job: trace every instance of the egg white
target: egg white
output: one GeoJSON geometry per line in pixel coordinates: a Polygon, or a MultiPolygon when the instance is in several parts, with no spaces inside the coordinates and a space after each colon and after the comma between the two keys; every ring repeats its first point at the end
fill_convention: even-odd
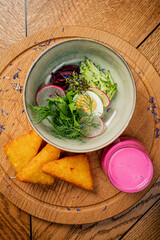
{"type": "MultiPolygon", "coordinates": [[[[101,100],[98,95],[93,92],[89,91],[85,91],[87,92],[83,92],[86,94],[93,99],[94,99],[94,100],[96,103],[96,107],[93,111],[93,115],[94,114],[99,117],[103,114],[103,104],[101,100]]],[[[76,94],[74,98],[74,101],[77,101],[82,95],[83,97],[83,94],[81,95],[76,94]]]]}
{"type": "Polygon", "coordinates": [[[93,112],[96,116],[100,117],[103,113],[103,104],[101,100],[98,95],[93,92],[89,91],[86,91],[87,95],[94,99],[96,103],[96,107],[94,111],[93,112]]]}

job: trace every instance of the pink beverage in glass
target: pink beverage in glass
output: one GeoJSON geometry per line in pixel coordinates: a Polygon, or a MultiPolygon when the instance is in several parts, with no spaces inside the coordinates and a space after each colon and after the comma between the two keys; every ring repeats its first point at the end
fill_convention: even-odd
{"type": "Polygon", "coordinates": [[[111,182],[115,187],[121,191],[129,193],[139,192],[140,191],[147,187],[151,180],[153,175],[153,167],[152,162],[147,153],[147,151],[143,144],[137,140],[129,137],[120,137],[116,140],[110,145],[105,148],[102,155],[102,167],[104,171],[108,176],[111,182]]]}

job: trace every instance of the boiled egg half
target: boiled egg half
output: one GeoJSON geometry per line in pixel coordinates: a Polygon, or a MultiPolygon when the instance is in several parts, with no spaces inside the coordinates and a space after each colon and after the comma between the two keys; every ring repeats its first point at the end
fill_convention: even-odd
{"type": "Polygon", "coordinates": [[[74,100],[75,101],[76,101],[77,106],[79,109],[83,109],[86,113],[90,113],[92,110],[92,113],[99,117],[103,114],[103,105],[101,100],[98,96],[98,95],[93,92],[89,91],[87,91],[83,94],[79,95],[75,95],[74,100]]]}

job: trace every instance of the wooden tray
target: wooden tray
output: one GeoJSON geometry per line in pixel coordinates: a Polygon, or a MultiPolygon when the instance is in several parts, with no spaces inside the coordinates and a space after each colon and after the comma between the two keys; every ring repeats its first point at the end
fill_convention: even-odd
{"type": "Polygon", "coordinates": [[[68,224],[77,224],[90,223],[106,219],[116,215],[130,207],[143,197],[156,180],[160,169],[160,163],[159,159],[160,153],[160,137],[156,139],[156,129],[160,125],[155,123],[156,117],[160,118],[159,112],[160,94],[160,79],[156,71],[145,57],[129,44],[121,39],[109,33],[87,27],[71,26],[61,27],[43,30],[20,41],[10,48],[1,58],[0,77],[0,107],[3,111],[0,117],[0,124],[4,126],[0,135],[0,190],[12,203],[28,213],[42,219],[54,222],[68,224]],[[90,192],[81,189],[57,179],[53,186],[43,186],[36,184],[21,183],[16,179],[8,178],[16,176],[5,156],[3,149],[3,145],[29,131],[31,128],[23,110],[23,94],[13,89],[14,87],[13,82],[23,86],[27,72],[34,61],[44,49],[56,42],[69,38],[73,38],[77,37],[85,37],[95,39],[107,44],[113,48],[122,55],[129,65],[133,73],[136,82],[137,96],[136,108],[132,119],[124,134],[138,139],[145,145],[153,162],[154,168],[154,176],[149,186],[144,190],[135,194],[127,194],[119,191],[112,185],[107,177],[103,172],[101,166],[101,150],[94,152],[88,153],[91,165],[92,173],[94,181],[94,190],[90,192]],[[155,104],[149,103],[150,96],[154,96],[154,102],[156,102],[156,110],[157,115],[153,114],[151,110],[146,110],[155,104]],[[45,41],[49,45],[39,48],[39,44],[44,45],[45,41]]]}

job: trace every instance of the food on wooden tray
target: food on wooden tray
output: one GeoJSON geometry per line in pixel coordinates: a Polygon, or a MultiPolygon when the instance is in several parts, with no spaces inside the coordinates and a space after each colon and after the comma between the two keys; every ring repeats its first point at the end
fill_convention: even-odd
{"type": "Polygon", "coordinates": [[[10,142],[4,146],[4,151],[9,161],[16,173],[17,173],[34,157],[37,153],[41,145],[42,141],[41,137],[33,130],[30,131],[30,132],[10,142]]]}
{"type": "Polygon", "coordinates": [[[87,190],[92,190],[93,188],[93,181],[90,168],[89,162],[88,158],[86,154],[80,154],[78,155],[65,157],[61,159],[52,161],[47,163],[42,166],[42,170],[43,172],[52,176],[63,180],[71,183],[77,186],[87,190]]]}
{"type": "Polygon", "coordinates": [[[52,133],[55,137],[62,138],[75,139],[79,141],[85,141],[85,136],[95,137],[102,133],[102,126],[101,122],[97,120],[97,116],[101,118],[105,108],[109,106],[111,100],[117,90],[117,84],[113,82],[113,80],[110,71],[102,69],[86,57],[86,61],[80,63],[80,66],[76,65],[63,65],[62,67],[51,74],[50,82],[44,84],[49,84],[38,91],[35,97],[38,106],[29,105],[28,107],[33,111],[35,120],[39,123],[46,119],[49,123],[49,127],[52,133]],[[100,129],[96,134],[93,129],[100,129]]]}
{"type": "Polygon", "coordinates": [[[73,156],[69,156],[59,159],[61,150],[49,144],[46,144],[37,134],[33,129],[29,133],[22,136],[5,145],[4,148],[5,153],[12,166],[16,172],[16,177],[19,181],[29,183],[34,183],[52,185],[54,182],[55,177],[71,183],[77,186],[87,190],[93,190],[93,181],[90,168],[88,157],[86,154],[81,154],[73,156]]]}
{"type": "Polygon", "coordinates": [[[32,158],[29,162],[16,176],[16,177],[19,181],[26,182],[43,184],[47,184],[50,185],[54,183],[54,178],[42,172],[41,168],[42,164],[52,161],[59,158],[61,150],[49,144],[47,144],[36,156],[32,158]]]}

